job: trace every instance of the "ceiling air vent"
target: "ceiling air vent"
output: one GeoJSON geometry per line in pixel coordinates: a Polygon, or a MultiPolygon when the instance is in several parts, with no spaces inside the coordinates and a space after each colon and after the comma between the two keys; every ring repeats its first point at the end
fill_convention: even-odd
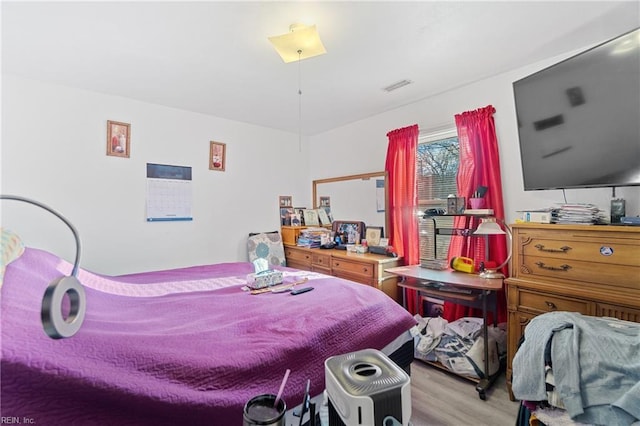
{"type": "Polygon", "coordinates": [[[390,92],[400,88],[410,84],[412,83],[412,81],[404,79],[404,80],[399,81],[388,86],[382,89],[385,90],[383,91],[390,92]]]}

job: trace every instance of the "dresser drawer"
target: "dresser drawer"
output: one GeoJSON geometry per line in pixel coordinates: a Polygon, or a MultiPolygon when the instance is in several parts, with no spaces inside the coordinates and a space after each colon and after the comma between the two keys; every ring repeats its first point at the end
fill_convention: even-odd
{"type": "Polygon", "coordinates": [[[550,278],[561,281],[569,285],[581,285],[586,282],[640,290],[640,267],[625,265],[607,264],[569,259],[561,259],[552,257],[530,256],[521,256],[521,263],[515,272],[516,276],[529,279],[537,279],[550,278]]]}
{"type": "Polygon", "coordinates": [[[295,248],[285,247],[285,255],[288,264],[294,262],[297,264],[304,264],[308,269],[311,265],[311,254],[308,252],[303,250],[299,250],[295,248]]]}
{"type": "Polygon", "coordinates": [[[311,259],[312,266],[315,267],[329,269],[331,268],[331,256],[328,254],[313,253],[311,259]]]}
{"type": "Polygon", "coordinates": [[[574,260],[611,265],[627,265],[640,267],[640,247],[636,241],[619,236],[608,236],[604,238],[596,238],[590,235],[554,233],[548,232],[533,236],[524,234],[519,240],[519,252],[524,256],[547,257],[563,261],[568,260],[574,260]]]}
{"type": "Polygon", "coordinates": [[[531,291],[520,289],[518,292],[517,308],[538,314],[554,311],[562,311],[577,312],[588,315],[592,314],[594,307],[594,302],[559,296],[541,292],[531,291]]]}
{"type": "Polygon", "coordinates": [[[596,310],[596,316],[600,316],[616,318],[622,320],[636,322],[640,322],[640,309],[633,308],[605,303],[597,303],[596,310]]]}
{"type": "Polygon", "coordinates": [[[332,274],[332,272],[330,268],[320,267],[321,266],[312,265],[310,269],[311,271],[315,272],[320,273],[331,276],[332,274]]]}
{"type": "Polygon", "coordinates": [[[365,278],[369,279],[374,277],[374,267],[372,264],[368,263],[355,262],[350,260],[332,258],[331,263],[332,261],[331,267],[334,275],[340,275],[340,273],[345,273],[350,275],[354,275],[365,278]]]}

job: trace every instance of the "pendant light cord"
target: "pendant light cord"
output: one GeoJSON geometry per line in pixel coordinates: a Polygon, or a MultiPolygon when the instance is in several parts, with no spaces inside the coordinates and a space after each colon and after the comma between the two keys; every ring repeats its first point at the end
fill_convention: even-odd
{"type": "Polygon", "coordinates": [[[303,151],[302,150],[302,104],[301,99],[302,95],[301,86],[301,55],[302,51],[300,48],[297,52],[299,56],[298,63],[298,91],[299,99],[299,124],[298,128],[299,148],[299,152],[303,151]]]}

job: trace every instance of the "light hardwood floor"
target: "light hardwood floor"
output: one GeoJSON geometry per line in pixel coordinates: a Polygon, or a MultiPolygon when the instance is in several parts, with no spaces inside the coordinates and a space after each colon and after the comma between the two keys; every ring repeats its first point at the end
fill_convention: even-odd
{"type": "Polygon", "coordinates": [[[510,401],[506,387],[504,371],[490,389],[486,391],[486,401],[481,400],[475,388],[475,383],[428,365],[415,359],[411,366],[411,382],[412,414],[411,421],[413,426],[433,426],[437,425],[456,426],[478,426],[482,425],[501,426],[512,426],[516,424],[519,402],[510,401]]]}

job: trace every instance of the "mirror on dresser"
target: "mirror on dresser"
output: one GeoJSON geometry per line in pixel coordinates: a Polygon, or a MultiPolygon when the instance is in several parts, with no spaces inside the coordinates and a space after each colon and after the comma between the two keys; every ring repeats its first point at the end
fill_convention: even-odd
{"type": "Polygon", "coordinates": [[[313,208],[320,208],[324,206],[320,199],[328,196],[331,212],[334,220],[344,220],[363,221],[368,226],[384,226],[385,237],[388,231],[388,223],[386,212],[388,210],[387,181],[386,171],[377,172],[367,173],[314,180],[312,184],[313,208]]]}

